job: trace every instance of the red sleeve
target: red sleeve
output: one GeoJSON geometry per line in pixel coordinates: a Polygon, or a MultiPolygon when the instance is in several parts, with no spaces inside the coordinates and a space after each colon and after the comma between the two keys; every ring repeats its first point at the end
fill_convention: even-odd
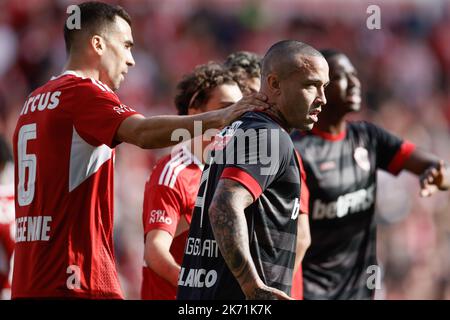
{"type": "Polygon", "coordinates": [[[415,150],[416,146],[412,143],[408,141],[404,141],[395,155],[392,159],[388,167],[388,171],[393,174],[396,175],[404,168],[405,161],[409,158],[413,151],[415,150]]]}
{"type": "Polygon", "coordinates": [[[305,173],[303,162],[301,156],[296,150],[296,154],[300,168],[301,185],[300,192],[301,192],[300,197],[300,214],[309,214],[309,195],[310,197],[309,189],[306,183],[306,171],[305,173]]]}
{"type": "Polygon", "coordinates": [[[75,94],[80,95],[80,103],[73,111],[74,126],[79,135],[89,143],[95,146],[104,144],[112,148],[116,146],[119,142],[114,139],[117,130],[123,120],[132,115],[137,114],[135,110],[121,103],[117,95],[99,82],[91,79],[86,79],[82,86],[75,94]]]}
{"type": "Polygon", "coordinates": [[[183,207],[182,200],[179,191],[166,185],[152,184],[150,179],[150,183],[147,183],[144,196],[143,220],[144,228],[144,234],[146,235],[149,231],[157,229],[166,231],[174,237],[181,214],[181,208],[183,207]]]}
{"type": "Polygon", "coordinates": [[[252,194],[254,201],[262,194],[262,189],[257,180],[248,173],[242,169],[235,167],[228,167],[224,169],[220,178],[223,179],[230,179],[240,183],[252,194]]]}

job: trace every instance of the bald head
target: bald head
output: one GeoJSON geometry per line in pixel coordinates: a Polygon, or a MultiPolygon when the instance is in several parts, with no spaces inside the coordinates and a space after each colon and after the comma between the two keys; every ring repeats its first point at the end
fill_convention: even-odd
{"type": "Polygon", "coordinates": [[[298,71],[299,67],[299,57],[323,57],[320,52],[309,45],[295,40],[284,40],[279,42],[278,42],[271,46],[265,55],[262,61],[262,69],[261,71],[263,79],[270,74],[276,74],[279,78],[283,79],[289,76],[293,72],[298,71]]]}
{"type": "Polygon", "coordinates": [[[310,130],[315,122],[318,120],[317,116],[326,101],[324,90],[329,81],[329,70],[327,62],[321,53],[309,45],[297,41],[287,40],[274,44],[268,51],[263,59],[262,66],[261,92],[267,95],[269,103],[276,109],[278,109],[280,118],[292,128],[297,128],[303,130],[310,130]]]}

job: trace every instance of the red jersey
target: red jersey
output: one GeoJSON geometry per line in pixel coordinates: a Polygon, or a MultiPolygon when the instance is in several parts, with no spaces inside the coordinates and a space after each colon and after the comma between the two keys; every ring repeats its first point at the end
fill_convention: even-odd
{"type": "Polygon", "coordinates": [[[119,142],[113,139],[122,120],[137,113],[121,103],[118,97],[105,84],[90,78],[82,78],[69,71],[47,83],[30,94],[23,107],[15,131],[13,141],[15,163],[16,241],[12,287],[12,298],[46,297],[99,298],[123,298],[116,269],[113,248],[113,172],[114,148],[119,142]]]}
{"type": "MultiPolygon", "coordinates": [[[[174,238],[170,248],[170,252],[178,264],[182,263],[183,254],[193,210],[198,192],[203,166],[199,160],[183,146],[179,151],[165,157],[158,162],[145,186],[143,218],[144,236],[150,231],[156,229],[165,230],[174,238]]],[[[144,265],[143,270],[143,280],[141,294],[141,299],[164,300],[175,300],[177,288],[144,265]]]]}
{"type": "MultiPolygon", "coordinates": [[[[10,286],[9,280],[11,259],[13,254],[14,246],[14,183],[2,183],[0,180],[0,300],[2,297],[2,292],[5,288],[9,290],[10,286]]],[[[4,295],[3,298],[7,298],[4,295]]]]}

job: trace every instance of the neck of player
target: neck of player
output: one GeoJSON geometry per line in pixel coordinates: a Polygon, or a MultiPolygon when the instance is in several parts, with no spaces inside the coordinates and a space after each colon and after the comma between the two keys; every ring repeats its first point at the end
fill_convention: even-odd
{"type": "Polygon", "coordinates": [[[70,55],[66,64],[64,68],[63,72],[68,71],[73,71],[78,75],[84,78],[92,78],[96,80],[100,80],[100,72],[98,68],[96,66],[87,64],[86,61],[79,57],[72,55],[70,55]]]}
{"type": "Polygon", "coordinates": [[[326,105],[322,107],[323,111],[319,115],[319,121],[315,124],[315,128],[323,132],[329,133],[333,135],[337,135],[343,132],[346,128],[346,124],[345,117],[346,113],[342,114],[338,113],[334,107],[330,105],[326,105]]]}

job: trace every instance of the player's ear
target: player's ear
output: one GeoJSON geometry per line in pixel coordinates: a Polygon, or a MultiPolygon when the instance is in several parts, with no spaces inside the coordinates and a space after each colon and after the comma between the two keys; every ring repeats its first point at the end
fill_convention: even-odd
{"type": "Polygon", "coordinates": [[[280,87],[280,83],[278,78],[277,75],[273,74],[269,74],[267,78],[266,79],[269,90],[275,95],[279,96],[281,92],[280,87]]]}
{"type": "Polygon", "coordinates": [[[99,55],[103,55],[103,54],[105,47],[104,39],[100,36],[99,35],[95,35],[91,37],[91,39],[90,43],[95,52],[99,55]]]}

